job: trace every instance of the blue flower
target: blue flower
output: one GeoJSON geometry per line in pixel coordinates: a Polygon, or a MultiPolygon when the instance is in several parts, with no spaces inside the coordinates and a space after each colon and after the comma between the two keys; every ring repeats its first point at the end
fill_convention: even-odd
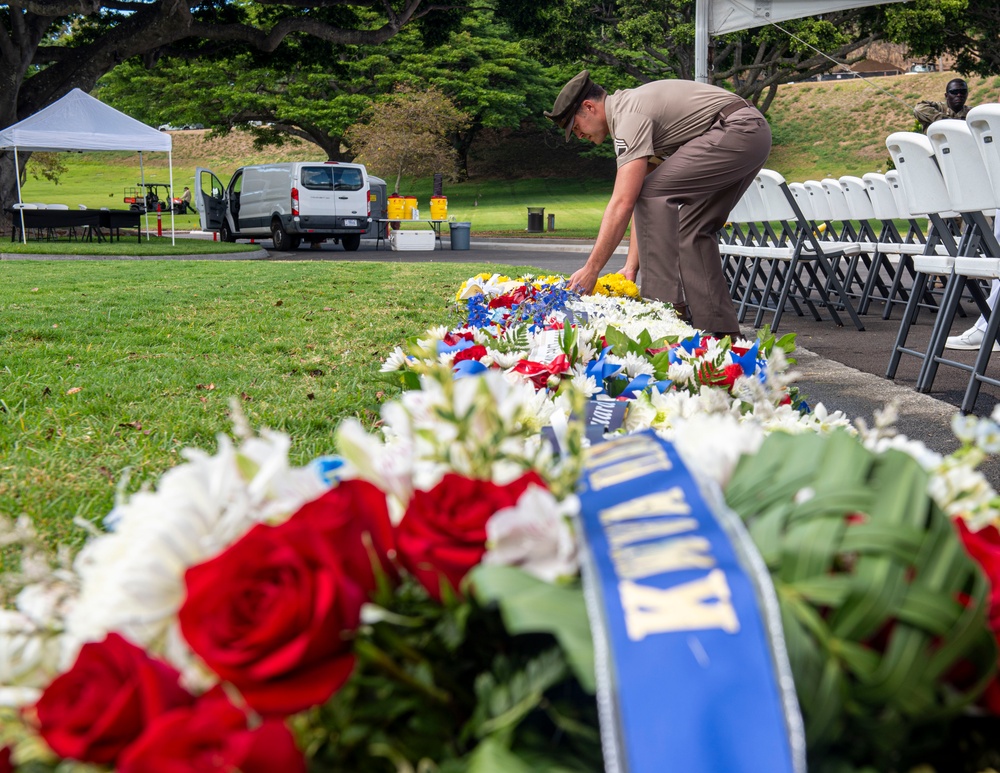
{"type": "Polygon", "coordinates": [[[475,341],[462,339],[455,344],[450,346],[439,340],[437,343],[437,354],[446,354],[461,351],[475,345],[475,341]]]}
{"type": "Polygon", "coordinates": [[[342,478],[342,474],[344,473],[345,461],[342,457],[335,455],[329,455],[316,458],[309,463],[309,467],[315,472],[317,476],[322,482],[331,486],[336,485],[342,478]]]}
{"type": "Polygon", "coordinates": [[[757,359],[759,347],[759,341],[755,341],[753,345],[745,354],[741,355],[730,349],[730,356],[734,364],[738,364],[742,368],[744,375],[749,376],[755,373],[758,365],[757,359]]]}
{"type": "Polygon", "coordinates": [[[451,368],[455,379],[477,375],[488,370],[487,366],[476,360],[464,360],[457,363],[451,368]]]}

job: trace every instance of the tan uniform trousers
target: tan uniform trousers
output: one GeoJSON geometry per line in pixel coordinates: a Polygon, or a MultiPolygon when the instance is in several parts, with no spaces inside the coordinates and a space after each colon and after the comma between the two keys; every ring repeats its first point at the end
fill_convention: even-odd
{"type": "Polygon", "coordinates": [[[739,328],[736,313],[723,272],[718,242],[718,232],[725,224],[732,209],[767,160],[771,146],[771,132],[767,121],[755,107],[748,106],[718,120],[702,135],[686,143],[647,175],[634,209],[634,225],[638,241],[641,289],[644,298],[688,305],[693,327],[710,332],[736,332],[739,328]]]}

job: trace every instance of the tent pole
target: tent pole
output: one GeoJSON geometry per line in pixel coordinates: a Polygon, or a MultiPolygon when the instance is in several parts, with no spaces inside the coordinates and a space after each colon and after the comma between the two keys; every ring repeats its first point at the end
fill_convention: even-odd
{"type": "MultiPolygon", "coordinates": [[[[15,175],[18,198],[18,204],[23,204],[21,191],[20,180],[19,160],[18,157],[17,146],[14,146],[15,175]]],[[[21,223],[22,243],[26,245],[26,235],[24,215],[24,211],[23,206],[19,208],[19,214],[21,223]]]]}
{"type": "Polygon", "coordinates": [[[143,206],[147,236],[147,241],[149,241],[150,235],[148,205],[148,201],[145,183],[143,160],[143,155],[142,151],[139,151],[140,163],[140,173],[141,183],[140,187],[142,192],[143,200],[143,206]]]}
{"type": "Polygon", "coordinates": [[[709,24],[710,0],[696,0],[695,45],[695,82],[709,83],[708,72],[709,24]]]}
{"type": "Polygon", "coordinates": [[[172,245],[176,245],[175,236],[175,208],[173,202],[173,194],[174,188],[172,166],[172,150],[168,150],[168,157],[169,178],[170,188],[169,199],[171,222],[171,235],[172,245]]]}

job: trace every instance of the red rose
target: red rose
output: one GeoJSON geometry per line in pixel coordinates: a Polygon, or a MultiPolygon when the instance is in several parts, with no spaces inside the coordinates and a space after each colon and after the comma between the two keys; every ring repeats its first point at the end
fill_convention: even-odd
{"type": "Polygon", "coordinates": [[[392,540],[384,495],[365,481],[347,481],[278,526],[257,525],[220,555],[186,571],[187,597],[179,612],[180,628],[189,645],[213,671],[239,689],[250,706],[262,714],[290,714],[326,701],[347,679],[355,665],[349,637],[358,625],[361,606],[375,584],[372,561],[388,566],[387,552],[392,540]]]}
{"type": "Polygon", "coordinates": [[[495,298],[488,302],[488,306],[490,309],[505,308],[510,308],[517,302],[512,295],[506,294],[495,297],[495,298]]]}
{"type": "Polygon", "coordinates": [[[450,472],[430,491],[416,491],[396,531],[396,540],[401,562],[421,583],[434,598],[440,601],[442,597],[441,586],[446,580],[456,592],[461,581],[470,570],[479,563],[485,551],[486,525],[491,516],[501,509],[514,506],[529,484],[545,487],[536,473],[530,472],[506,486],[500,486],[488,481],[470,479],[450,472]]]}
{"type": "Polygon", "coordinates": [[[989,624],[994,633],[1000,633],[1000,532],[995,526],[991,525],[974,532],[970,530],[964,521],[960,518],[955,521],[966,550],[982,569],[991,587],[990,605],[988,614],[989,624]]]}
{"type": "MultiPolygon", "coordinates": [[[[1000,532],[993,524],[973,533],[960,517],[955,522],[965,549],[981,568],[990,585],[990,604],[988,612],[988,620],[991,631],[1000,644],[1000,532]]],[[[993,713],[1000,715],[1000,680],[996,677],[989,683],[979,701],[993,713]]]]}
{"type": "Polygon", "coordinates": [[[282,720],[273,718],[265,719],[253,729],[249,729],[247,714],[231,703],[221,688],[215,688],[204,696],[193,706],[172,711],[157,718],[137,741],[127,748],[121,756],[118,767],[119,773],[195,773],[238,770],[242,773],[304,773],[306,768],[303,756],[296,746],[292,735],[282,720]]]}
{"type": "Polygon", "coordinates": [[[474,339],[474,335],[472,331],[466,331],[462,332],[448,332],[442,340],[447,346],[453,346],[460,341],[471,341],[474,339]]]}
{"type": "Polygon", "coordinates": [[[456,352],[453,362],[456,363],[466,360],[479,360],[486,356],[487,350],[485,346],[481,345],[474,345],[462,350],[456,352]]]}
{"type": "Polygon", "coordinates": [[[339,561],[344,567],[346,574],[368,593],[376,588],[376,580],[372,569],[378,565],[387,574],[394,575],[394,570],[389,557],[394,551],[393,534],[385,493],[369,482],[361,480],[346,480],[316,499],[303,505],[290,519],[322,533],[324,539],[336,549],[339,561]]]}
{"type": "Polygon", "coordinates": [[[179,685],[179,673],[167,664],[150,658],[145,651],[112,632],[102,642],[84,644],[71,669],[51,682],[32,709],[39,732],[55,753],[64,758],[104,764],[113,763],[121,751],[138,737],[150,722],[168,710],[192,704],[194,698],[179,685]]]}
{"type": "Polygon", "coordinates": [[[559,375],[570,370],[570,362],[564,353],[555,357],[547,364],[526,360],[521,360],[512,368],[517,373],[528,376],[537,390],[546,388],[549,378],[554,375],[559,375]]]}

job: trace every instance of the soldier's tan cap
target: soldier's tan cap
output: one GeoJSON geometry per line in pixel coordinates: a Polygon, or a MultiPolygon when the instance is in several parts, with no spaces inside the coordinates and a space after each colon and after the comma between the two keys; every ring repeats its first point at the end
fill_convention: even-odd
{"type": "Polygon", "coordinates": [[[588,70],[583,70],[566,83],[556,98],[552,112],[544,110],[544,115],[552,120],[565,130],[565,138],[567,142],[570,138],[574,124],[575,115],[590,88],[594,85],[590,78],[588,70]]]}

